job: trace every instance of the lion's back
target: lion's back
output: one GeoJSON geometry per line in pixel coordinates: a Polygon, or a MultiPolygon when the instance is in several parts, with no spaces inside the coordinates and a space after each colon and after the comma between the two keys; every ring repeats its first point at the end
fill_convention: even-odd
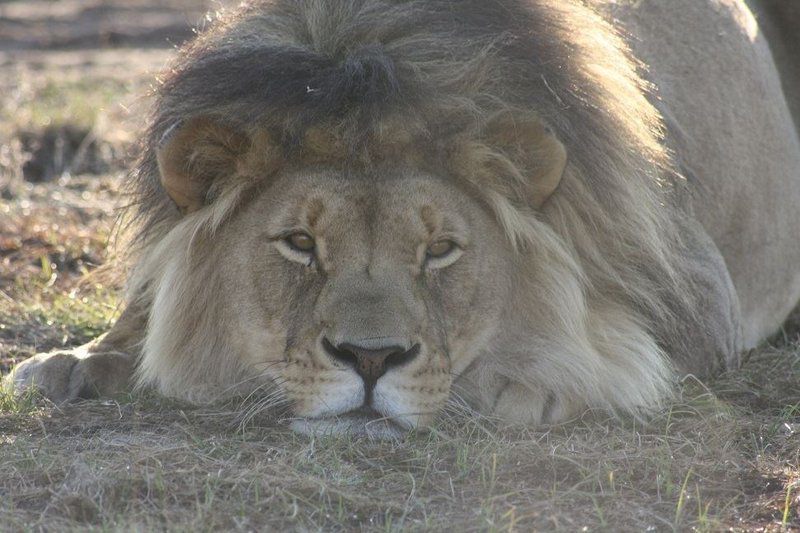
{"type": "Polygon", "coordinates": [[[615,12],[635,35],[631,43],[637,56],[649,66],[649,77],[658,87],[659,103],[681,171],[690,179],[693,213],[720,250],[737,292],[742,315],[745,347],[751,347],[778,328],[800,298],[800,270],[790,266],[800,264],[800,248],[796,237],[800,231],[800,143],[768,44],[756,19],[742,0],[716,1],[676,0],[668,3],[649,1],[616,7],[615,12]]]}

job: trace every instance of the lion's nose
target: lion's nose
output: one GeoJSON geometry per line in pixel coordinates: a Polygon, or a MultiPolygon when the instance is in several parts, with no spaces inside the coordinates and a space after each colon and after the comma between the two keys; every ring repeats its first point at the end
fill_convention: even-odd
{"type": "Polygon", "coordinates": [[[322,343],[325,350],[333,359],[354,368],[364,381],[369,393],[379,378],[384,375],[389,368],[400,366],[413,360],[420,352],[420,344],[415,344],[409,349],[395,344],[377,347],[375,342],[365,343],[344,343],[334,346],[327,338],[323,338],[322,343]]]}

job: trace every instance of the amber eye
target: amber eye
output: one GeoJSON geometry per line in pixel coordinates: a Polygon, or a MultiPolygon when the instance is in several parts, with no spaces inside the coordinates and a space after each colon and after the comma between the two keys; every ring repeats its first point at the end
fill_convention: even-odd
{"type": "Polygon", "coordinates": [[[456,246],[454,242],[449,240],[442,240],[434,243],[428,246],[426,253],[429,258],[441,258],[449,254],[454,250],[456,246]]]}
{"type": "Polygon", "coordinates": [[[305,253],[310,253],[314,251],[316,244],[313,238],[309,235],[303,232],[297,232],[291,234],[285,238],[285,242],[294,250],[305,253]]]}

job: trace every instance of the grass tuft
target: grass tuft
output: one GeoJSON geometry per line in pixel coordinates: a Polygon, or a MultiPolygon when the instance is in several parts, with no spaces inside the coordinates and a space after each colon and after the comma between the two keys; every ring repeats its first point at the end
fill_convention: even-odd
{"type": "Polygon", "coordinates": [[[28,416],[36,414],[40,410],[42,404],[47,402],[41,396],[35,388],[29,388],[22,391],[16,391],[12,384],[4,380],[0,382],[0,414],[20,416],[28,416]]]}

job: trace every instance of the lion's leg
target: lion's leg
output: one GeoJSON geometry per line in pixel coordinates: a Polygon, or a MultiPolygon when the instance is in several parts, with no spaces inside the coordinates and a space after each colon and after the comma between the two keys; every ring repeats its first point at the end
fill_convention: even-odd
{"type": "Polygon", "coordinates": [[[145,325],[145,314],[132,305],[120,317],[116,323],[108,332],[89,343],[73,349],[38,354],[17,365],[6,379],[16,390],[21,391],[33,386],[48,398],[57,403],[83,398],[106,397],[115,395],[129,390],[145,325]]]}
{"type": "Polygon", "coordinates": [[[686,249],[684,267],[686,276],[691,280],[694,296],[695,316],[685,317],[677,325],[677,331],[660,333],[666,350],[671,356],[676,369],[683,374],[690,373],[698,377],[710,376],[721,370],[738,367],[743,346],[742,329],[739,300],[724,259],[713,241],[697,222],[683,219],[680,223],[686,249]]]}

